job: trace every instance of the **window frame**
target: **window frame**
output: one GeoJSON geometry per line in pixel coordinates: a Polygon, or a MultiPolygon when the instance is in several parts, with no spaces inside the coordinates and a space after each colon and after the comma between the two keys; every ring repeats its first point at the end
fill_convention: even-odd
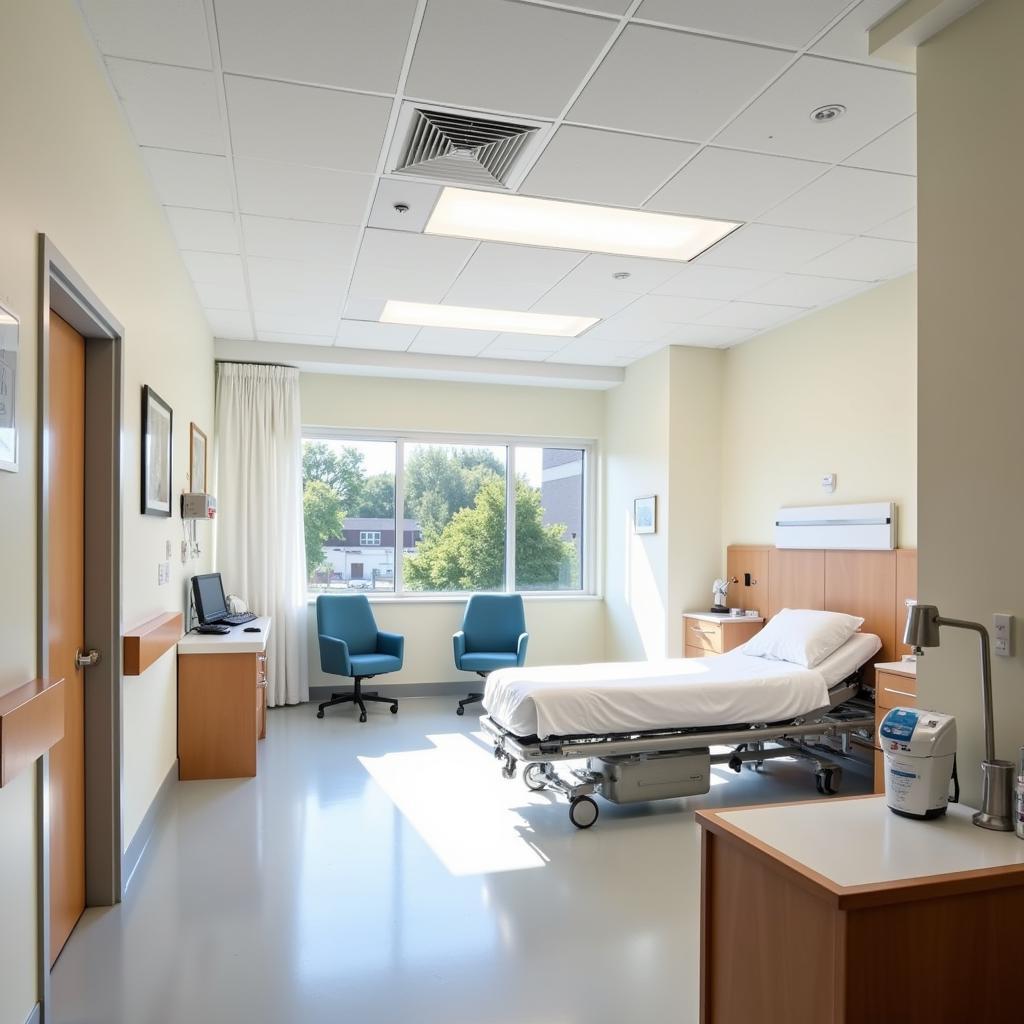
{"type": "Polygon", "coordinates": [[[302,441],[387,442],[395,444],[395,561],[393,591],[372,594],[370,599],[376,601],[463,601],[475,591],[407,591],[404,586],[403,570],[405,505],[405,445],[431,444],[455,446],[498,446],[506,448],[506,542],[504,588],[490,593],[519,593],[525,598],[600,599],[598,582],[597,503],[597,475],[599,446],[596,439],[526,435],[483,434],[344,428],[302,425],[302,441]],[[583,471],[581,572],[585,586],[572,590],[515,590],[515,488],[508,485],[516,476],[516,447],[536,447],[581,450],[583,454],[583,471]]]}
{"type": "Polygon", "coordinates": [[[359,547],[381,547],[381,539],[383,531],[377,530],[361,530],[359,533],[359,547]],[[375,540],[365,538],[376,538],[375,540]]]}

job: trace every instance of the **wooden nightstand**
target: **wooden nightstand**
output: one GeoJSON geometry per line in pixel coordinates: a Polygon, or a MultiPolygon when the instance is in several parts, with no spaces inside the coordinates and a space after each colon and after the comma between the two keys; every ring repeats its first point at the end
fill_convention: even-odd
{"type": "Polygon", "coordinates": [[[884,793],[884,762],[882,752],[878,744],[878,734],[882,720],[892,707],[917,707],[916,662],[899,662],[875,664],[875,742],[874,765],[874,788],[876,793],[884,793]]]}
{"type": "Polygon", "coordinates": [[[688,612],[683,615],[683,642],[686,657],[705,657],[725,653],[743,644],[764,626],[764,617],[745,616],[741,617],[712,613],[688,612]]]}

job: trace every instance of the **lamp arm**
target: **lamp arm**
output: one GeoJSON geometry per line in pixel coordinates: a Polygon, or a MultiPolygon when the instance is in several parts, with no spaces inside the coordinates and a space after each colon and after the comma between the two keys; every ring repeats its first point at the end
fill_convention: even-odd
{"type": "Polygon", "coordinates": [[[979,634],[982,662],[983,704],[985,740],[985,761],[990,762],[995,761],[994,729],[990,646],[988,630],[980,623],[937,616],[935,620],[938,625],[969,630],[979,634]]]}

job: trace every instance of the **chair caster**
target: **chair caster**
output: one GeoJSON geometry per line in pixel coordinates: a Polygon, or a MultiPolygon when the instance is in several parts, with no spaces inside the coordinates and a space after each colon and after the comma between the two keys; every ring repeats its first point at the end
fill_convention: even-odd
{"type": "Polygon", "coordinates": [[[359,719],[360,723],[365,723],[367,720],[367,714],[364,712],[360,714],[359,719]]]}
{"type": "Polygon", "coordinates": [[[579,829],[586,829],[590,827],[596,822],[599,812],[598,806],[594,800],[587,796],[577,796],[571,800],[569,808],[569,817],[573,825],[579,829]]]}
{"type": "Polygon", "coordinates": [[[319,719],[323,719],[325,715],[324,710],[320,709],[319,708],[315,716],[319,719]]]}
{"type": "Polygon", "coordinates": [[[398,705],[396,704],[390,706],[390,710],[392,714],[397,714],[398,712],[398,705]]]}
{"type": "Polygon", "coordinates": [[[839,792],[842,779],[842,770],[838,767],[820,769],[816,774],[816,787],[818,792],[823,795],[833,795],[839,792]]]}
{"type": "Polygon", "coordinates": [[[463,706],[458,706],[456,712],[459,717],[464,716],[465,710],[463,706]]]}

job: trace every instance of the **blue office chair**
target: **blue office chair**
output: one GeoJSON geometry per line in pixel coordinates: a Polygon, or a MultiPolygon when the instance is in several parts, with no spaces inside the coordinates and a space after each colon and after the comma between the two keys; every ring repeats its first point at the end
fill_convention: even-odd
{"type": "MultiPolygon", "coordinates": [[[[505,667],[522,666],[525,662],[529,635],[526,631],[524,604],[519,594],[477,594],[470,597],[463,616],[462,628],[453,635],[454,659],[456,667],[463,671],[473,671],[484,678],[492,671],[505,667]]],[[[467,705],[482,700],[484,693],[472,693],[458,703],[457,714],[463,716],[467,705]]]]}
{"type": "Polygon", "coordinates": [[[332,693],[330,700],[319,705],[317,717],[323,719],[325,708],[350,701],[360,709],[359,722],[365,722],[367,718],[364,701],[388,703],[392,713],[397,713],[399,701],[379,696],[377,691],[362,691],[361,684],[364,679],[400,670],[403,664],[404,636],[378,630],[368,599],[363,595],[322,595],[317,597],[316,608],[321,668],[326,673],[354,678],[354,690],[350,693],[332,693]]]}

